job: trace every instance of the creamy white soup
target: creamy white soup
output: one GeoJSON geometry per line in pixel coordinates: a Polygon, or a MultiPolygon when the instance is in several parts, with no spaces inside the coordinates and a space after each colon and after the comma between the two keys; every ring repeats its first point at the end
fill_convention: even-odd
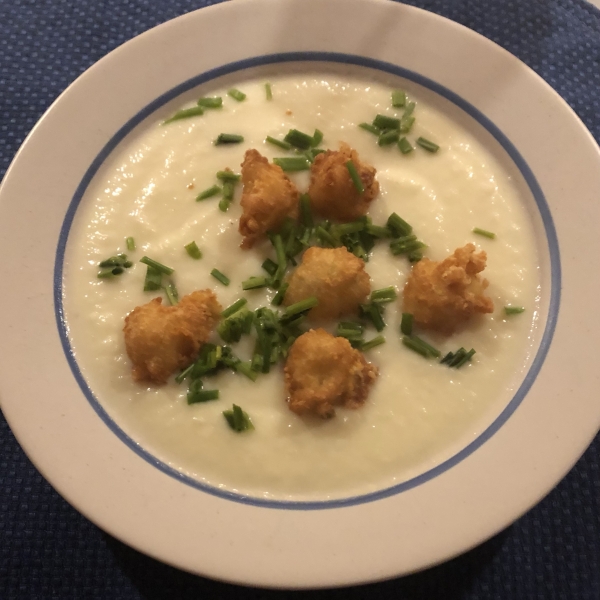
{"type": "MultiPolygon", "coordinates": [[[[540,290],[538,259],[532,225],[522,197],[522,185],[500,150],[457,110],[446,111],[417,85],[405,84],[411,100],[417,101],[411,141],[422,135],[441,146],[435,155],[418,148],[403,156],[396,146],[379,147],[375,136],[357,126],[379,113],[393,115],[389,86],[364,79],[327,75],[271,77],[273,100],[265,98],[264,79],[237,82],[248,97],[239,103],[220,89],[203,88],[196,96],[223,96],[223,107],[192,118],[161,125],[175,110],[195,104],[170,103],[130,135],[109,157],[86,191],[70,233],[65,261],[64,302],[69,334],[76,360],[92,392],[116,423],[137,443],[166,464],[211,486],[263,498],[303,500],[322,500],[366,493],[400,483],[441,463],[478,436],[510,400],[528,366],[535,346],[540,290]],[[196,202],[197,194],[216,183],[215,173],[227,167],[239,173],[244,151],[254,147],[270,159],[287,153],[263,141],[267,135],[281,139],[291,127],[311,134],[316,127],[324,133],[323,148],[337,149],[341,140],[358,150],[360,158],[376,167],[381,191],[368,212],[375,224],[383,224],[393,211],[410,223],[418,237],[428,245],[425,255],[439,261],[470,241],[488,253],[488,293],[495,303],[494,313],[473,320],[465,329],[449,337],[421,333],[444,353],[462,346],[477,350],[471,362],[457,371],[418,355],[401,344],[399,303],[386,305],[385,343],[365,353],[381,372],[364,406],[356,410],[338,409],[333,420],[301,418],[288,409],[281,365],[254,382],[227,370],[205,381],[205,388],[220,390],[220,400],[188,406],[186,383],[151,386],[134,382],[123,339],[124,317],[134,308],[163,293],[143,291],[146,266],[137,262],[145,254],[175,269],[173,279],[181,296],[198,289],[212,288],[224,308],[245,295],[251,308],[269,304],[273,294],[266,289],[243,293],[240,283],[252,275],[261,275],[263,259],[274,256],[269,242],[248,250],[239,249],[240,185],[228,213],[218,210],[219,197],[196,202]],[[96,278],[98,262],[118,252],[126,252],[135,265],[119,276],[106,281],[96,278]],[[256,430],[240,433],[232,431],[221,413],[236,403],[250,415],[256,430]],[[212,141],[222,132],[244,135],[244,143],[216,147],[212,141]],[[183,247],[194,239],[204,257],[193,261],[183,247]],[[215,267],[232,279],[228,288],[209,275],[215,267]],[[524,306],[524,314],[505,316],[504,305],[524,306]],[[475,226],[496,233],[494,240],[472,234],[475,226]],[[134,236],[137,249],[128,253],[124,240],[134,236]]],[[[387,243],[378,243],[366,267],[373,289],[394,285],[400,295],[411,267],[405,256],[392,256],[387,243]]],[[[239,356],[249,359],[252,343],[246,340],[234,347],[239,356]]],[[[290,174],[302,192],[308,187],[308,173],[290,174]]],[[[377,335],[371,328],[365,337],[377,335]]]]}

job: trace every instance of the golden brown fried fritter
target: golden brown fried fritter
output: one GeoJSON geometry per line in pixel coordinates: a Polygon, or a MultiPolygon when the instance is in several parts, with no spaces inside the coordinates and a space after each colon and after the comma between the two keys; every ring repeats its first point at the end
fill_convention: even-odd
{"type": "Polygon", "coordinates": [[[298,211],[299,192],[296,187],[285,174],[279,166],[272,164],[255,149],[246,151],[242,167],[242,175],[243,191],[241,199],[241,204],[243,211],[239,224],[239,232],[244,237],[241,246],[250,249],[256,240],[268,231],[277,230],[288,216],[296,218],[298,211]]]}
{"type": "Polygon", "coordinates": [[[311,330],[297,338],[289,352],[285,368],[285,382],[290,410],[300,415],[313,414],[323,418],[332,418],[335,414],[335,406],[342,406],[346,408],[358,408],[365,403],[370,387],[378,375],[378,369],[366,361],[362,353],[352,347],[346,338],[335,337],[322,329],[311,330]]]}
{"type": "Polygon", "coordinates": [[[486,251],[475,253],[475,246],[470,243],[456,250],[452,255],[440,262],[434,261],[424,258],[415,264],[404,288],[403,305],[403,312],[413,313],[415,322],[420,326],[447,334],[451,334],[458,327],[466,322],[476,313],[493,313],[493,301],[483,293],[489,282],[478,275],[486,266],[486,251]]]}
{"type": "Polygon", "coordinates": [[[365,302],[370,292],[370,278],[365,269],[364,261],[351,253],[344,247],[330,249],[328,248],[311,247],[303,254],[302,262],[289,277],[289,285],[283,301],[287,306],[315,295],[320,303],[310,311],[309,316],[315,319],[334,319],[346,314],[357,314],[359,304],[365,302]]]}
{"type": "Polygon", "coordinates": [[[339,152],[329,150],[316,156],[311,168],[311,180],[308,192],[313,210],[318,214],[326,218],[344,222],[352,221],[366,214],[370,204],[379,192],[379,184],[375,178],[376,169],[368,164],[361,162],[356,151],[342,141],[339,152]],[[349,160],[353,162],[365,189],[362,194],[358,191],[350,175],[346,164],[349,160]]]}
{"type": "Polygon", "coordinates": [[[127,353],[133,364],[132,371],[134,380],[160,384],[165,382],[171,374],[190,365],[195,360],[202,345],[207,341],[219,318],[221,307],[214,293],[208,289],[187,294],[176,306],[162,306],[162,298],[156,298],[144,305],[136,307],[125,319],[124,334],[127,353]]]}

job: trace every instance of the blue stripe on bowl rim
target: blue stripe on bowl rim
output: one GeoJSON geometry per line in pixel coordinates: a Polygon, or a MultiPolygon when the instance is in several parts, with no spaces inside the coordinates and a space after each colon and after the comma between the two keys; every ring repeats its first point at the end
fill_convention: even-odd
{"type": "Polygon", "coordinates": [[[54,303],[57,326],[63,350],[74,377],[92,408],[115,435],[140,457],[164,473],[181,482],[208,494],[240,503],[261,507],[296,510],[316,510],[337,508],[356,505],[389,497],[422,485],[455,466],[479,448],[497,432],[516,410],[535,381],[549,349],[555,329],[560,305],[561,271],[558,240],[551,213],[542,191],[533,173],[524,159],[512,143],[494,123],[462,97],[425,76],[393,64],[355,55],[326,52],[291,52],[259,56],[227,64],[196,76],[176,86],[149,103],[116,132],[92,162],[79,184],[67,210],[60,233],[55,257],[54,280],[54,303]],[[68,235],[77,209],[90,182],[106,159],[120,142],[142,121],[169,101],[197,86],[219,77],[250,68],[285,62],[325,62],[359,66],[392,74],[414,82],[438,94],[456,105],[486,129],[507,153],[521,173],[532,193],[544,226],[548,245],[551,278],[549,307],[545,328],[538,351],[523,381],[511,400],[497,418],[478,437],[457,453],[437,466],[404,482],[375,492],[338,499],[318,501],[295,501],[275,500],[249,496],[217,488],[199,481],[176,470],[152,455],[126,434],[108,414],[95,397],[81,373],[69,341],[63,303],[63,266],[68,235]]]}

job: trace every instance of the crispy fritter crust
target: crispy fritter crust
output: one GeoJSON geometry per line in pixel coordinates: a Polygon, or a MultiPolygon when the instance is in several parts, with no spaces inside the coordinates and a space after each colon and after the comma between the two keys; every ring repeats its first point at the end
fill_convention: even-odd
{"type": "Polygon", "coordinates": [[[352,221],[366,214],[370,204],[379,192],[379,184],[375,178],[376,169],[360,160],[357,152],[346,143],[341,142],[339,151],[329,150],[316,156],[311,168],[311,180],[308,192],[311,200],[311,206],[316,213],[326,218],[344,222],[352,221]],[[364,192],[360,194],[351,178],[346,163],[352,160],[361,179],[364,187],[364,192]]]}
{"type": "Polygon", "coordinates": [[[255,241],[268,231],[276,230],[288,216],[295,218],[298,213],[299,191],[279,166],[271,163],[254,148],[246,151],[242,167],[242,175],[243,191],[241,199],[241,204],[243,211],[239,224],[239,232],[244,238],[241,244],[242,248],[251,248],[255,241]]]}
{"type": "Polygon", "coordinates": [[[346,314],[357,314],[359,304],[365,302],[370,292],[370,278],[365,269],[364,261],[352,254],[344,247],[330,249],[328,248],[310,247],[303,255],[302,262],[295,270],[289,279],[289,287],[285,295],[284,302],[286,306],[313,296],[317,297],[319,304],[309,312],[309,317],[315,319],[334,319],[346,314]]]}
{"type": "Polygon", "coordinates": [[[136,307],[125,319],[124,334],[127,353],[133,364],[132,373],[134,380],[163,384],[171,374],[190,365],[195,360],[202,345],[207,341],[219,318],[221,306],[213,292],[209,290],[201,290],[184,296],[176,306],[162,306],[162,298],[156,298],[146,304],[136,307]]]}
{"type": "Polygon", "coordinates": [[[354,409],[364,405],[370,388],[378,374],[377,368],[366,361],[362,353],[352,347],[346,338],[335,337],[322,329],[308,331],[296,339],[289,352],[285,368],[285,383],[288,396],[288,407],[298,415],[313,414],[325,419],[335,416],[335,405],[354,409]]]}
{"type": "Polygon", "coordinates": [[[456,249],[452,255],[440,262],[434,261],[424,258],[415,264],[404,288],[403,303],[403,312],[412,313],[417,324],[425,328],[435,330],[445,334],[450,334],[477,313],[493,313],[493,301],[483,293],[489,282],[478,275],[485,268],[487,256],[484,250],[475,254],[475,246],[469,243],[463,247],[456,249]]]}

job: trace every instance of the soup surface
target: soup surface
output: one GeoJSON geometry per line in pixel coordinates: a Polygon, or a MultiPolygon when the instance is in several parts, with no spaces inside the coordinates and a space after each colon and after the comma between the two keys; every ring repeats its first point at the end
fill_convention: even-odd
{"type": "MultiPolygon", "coordinates": [[[[416,122],[408,137],[412,142],[422,135],[441,147],[434,155],[418,147],[406,156],[395,146],[379,147],[375,136],[357,126],[379,113],[393,115],[389,86],[374,81],[330,74],[271,77],[273,99],[265,98],[264,79],[240,81],[236,86],[248,95],[241,103],[226,95],[227,89],[203,89],[195,96],[223,96],[223,108],[204,111],[204,115],[161,125],[183,103],[169,105],[139,127],[110,155],[86,191],[70,233],[65,263],[64,302],[69,335],[78,365],[96,398],[120,427],[152,455],[176,469],[209,485],[258,497],[300,500],[321,500],[365,493],[400,483],[440,463],[473,440],[499,414],[517,388],[535,350],[540,288],[538,260],[532,225],[522,197],[525,189],[518,173],[491,137],[463,114],[412,83],[405,86],[415,106],[416,122]],[[287,409],[281,366],[253,381],[228,371],[206,380],[205,387],[220,389],[220,400],[188,406],[185,385],[146,386],[133,382],[122,331],[126,314],[163,292],[143,292],[146,266],[137,261],[145,254],[175,269],[173,278],[181,296],[197,289],[212,288],[224,308],[244,295],[252,308],[270,304],[272,291],[242,292],[241,281],[262,273],[261,262],[274,255],[268,242],[247,250],[239,249],[240,185],[228,212],[218,210],[219,197],[196,202],[197,194],[216,183],[215,173],[227,167],[238,173],[246,149],[255,148],[270,159],[289,154],[263,141],[267,135],[281,139],[291,127],[310,133],[317,127],[325,134],[322,147],[336,149],[343,140],[359,151],[360,158],[376,167],[381,191],[368,213],[376,224],[383,224],[393,211],[410,223],[418,237],[429,245],[424,255],[439,261],[470,241],[488,253],[488,293],[496,305],[493,314],[473,320],[465,329],[449,337],[422,334],[443,353],[463,346],[477,351],[471,363],[456,371],[404,348],[398,328],[401,314],[398,302],[386,305],[386,343],[365,353],[381,372],[363,408],[356,410],[338,409],[336,417],[326,421],[299,417],[287,409]],[[97,279],[98,262],[118,252],[126,252],[135,265],[113,280],[97,279]],[[239,434],[229,429],[221,411],[238,403],[251,417],[256,430],[239,434]],[[222,132],[244,135],[243,144],[215,146],[212,141],[222,132]],[[194,239],[204,257],[193,261],[183,247],[194,239]],[[232,282],[227,288],[209,274],[214,267],[227,275],[232,282]],[[506,317],[503,307],[512,304],[526,307],[525,313],[506,317]],[[475,226],[496,233],[494,240],[472,234],[475,226]],[[133,235],[138,249],[128,253],[124,240],[133,235]]],[[[404,256],[392,256],[386,242],[377,244],[366,267],[373,289],[394,285],[400,294],[412,266],[404,256]]],[[[309,187],[307,172],[290,174],[302,193],[309,187]]],[[[244,340],[233,349],[239,356],[249,359],[252,343],[244,340]]]]}

